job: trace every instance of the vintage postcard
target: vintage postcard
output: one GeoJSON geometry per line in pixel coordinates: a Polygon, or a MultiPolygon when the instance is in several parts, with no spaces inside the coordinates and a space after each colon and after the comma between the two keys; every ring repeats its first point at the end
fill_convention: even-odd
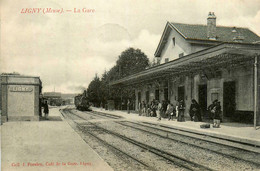
{"type": "Polygon", "coordinates": [[[260,20],[260,0],[89,0],[1,0],[0,49],[0,62],[1,170],[5,171],[94,170],[104,171],[111,170],[159,170],[260,170],[260,20]]]}

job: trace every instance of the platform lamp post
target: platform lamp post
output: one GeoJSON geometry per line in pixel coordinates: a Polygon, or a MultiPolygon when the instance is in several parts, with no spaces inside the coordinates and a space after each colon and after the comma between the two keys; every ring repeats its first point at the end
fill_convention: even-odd
{"type": "Polygon", "coordinates": [[[260,117],[258,116],[259,114],[258,106],[259,104],[259,97],[258,93],[259,93],[258,91],[259,87],[258,87],[260,83],[259,84],[258,74],[259,74],[258,72],[259,68],[258,63],[259,63],[258,59],[259,57],[256,53],[254,63],[254,128],[257,129],[256,126],[257,128],[257,117],[260,117]]]}
{"type": "Polygon", "coordinates": [[[123,92],[122,87],[120,87],[120,103],[121,109],[119,110],[123,110],[123,104],[122,106],[123,101],[123,97],[122,92],[122,90],[123,92]]]}

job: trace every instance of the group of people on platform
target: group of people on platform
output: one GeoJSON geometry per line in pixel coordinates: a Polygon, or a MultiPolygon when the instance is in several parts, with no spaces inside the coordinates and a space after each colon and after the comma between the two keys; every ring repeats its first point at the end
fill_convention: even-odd
{"type": "MultiPolygon", "coordinates": [[[[184,115],[185,109],[185,105],[183,100],[179,100],[175,106],[169,101],[164,100],[161,102],[158,100],[154,100],[147,104],[143,101],[138,103],[139,115],[139,116],[156,117],[158,117],[158,120],[161,120],[162,117],[168,118],[168,120],[173,120],[173,118],[177,118],[178,123],[179,122],[184,122],[185,120],[184,115]]],[[[218,127],[220,126],[221,114],[221,108],[220,103],[217,99],[208,107],[208,111],[213,119],[213,127],[218,127]]],[[[192,99],[191,104],[189,109],[189,113],[191,120],[197,122],[202,121],[202,113],[201,108],[197,101],[194,99],[192,99]]]]}

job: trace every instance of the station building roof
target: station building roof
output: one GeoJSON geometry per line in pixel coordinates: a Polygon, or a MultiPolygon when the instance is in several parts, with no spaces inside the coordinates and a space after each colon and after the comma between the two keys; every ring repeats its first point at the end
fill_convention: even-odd
{"type": "Polygon", "coordinates": [[[208,68],[213,68],[230,67],[252,62],[255,56],[260,54],[260,44],[231,43],[225,42],[209,48],[193,53],[171,61],[166,63],[149,68],[143,71],[126,77],[109,83],[111,86],[118,85],[131,85],[157,79],[158,78],[166,78],[170,76],[177,76],[182,74],[191,73],[195,72],[202,71],[208,68]]]}
{"type": "Polygon", "coordinates": [[[260,43],[260,37],[249,29],[247,28],[238,27],[216,26],[216,39],[209,39],[207,36],[207,25],[195,24],[187,24],[171,22],[167,22],[159,43],[156,50],[154,55],[155,57],[159,57],[166,43],[171,30],[174,30],[178,32],[187,42],[195,44],[202,44],[209,45],[213,46],[224,42],[234,43],[238,42],[243,43],[260,43]]]}
{"type": "Polygon", "coordinates": [[[41,80],[39,76],[35,76],[23,75],[15,72],[13,73],[1,73],[0,76],[0,81],[1,79],[0,83],[2,84],[17,85],[15,84],[20,85],[18,84],[27,85],[39,85],[41,88],[42,84],[41,80]]]}
{"type": "Polygon", "coordinates": [[[248,28],[234,27],[220,26],[216,26],[216,36],[217,36],[216,40],[209,40],[207,36],[207,25],[191,24],[175,23],[171,22],[170,24],[180,33],[186,38],[189,39],[193,39],[211,41],[231,42],[234,42],[234,38],[240,35],[243,40],[241,41],[244,43],[251,43],[255,42],[260,41],[260,37],[253,32],[249,29],[248,28]]]}

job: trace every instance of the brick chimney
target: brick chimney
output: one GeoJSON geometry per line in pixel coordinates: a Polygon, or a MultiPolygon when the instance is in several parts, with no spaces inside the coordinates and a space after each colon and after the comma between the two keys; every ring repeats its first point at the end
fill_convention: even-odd
{"type": "Polygon", "coordinates": [[[216,15],[215,17],[214,12],[209,12],[209,14],[207,20],[207,38],[210,40],[216,40],[216,15]]]}

